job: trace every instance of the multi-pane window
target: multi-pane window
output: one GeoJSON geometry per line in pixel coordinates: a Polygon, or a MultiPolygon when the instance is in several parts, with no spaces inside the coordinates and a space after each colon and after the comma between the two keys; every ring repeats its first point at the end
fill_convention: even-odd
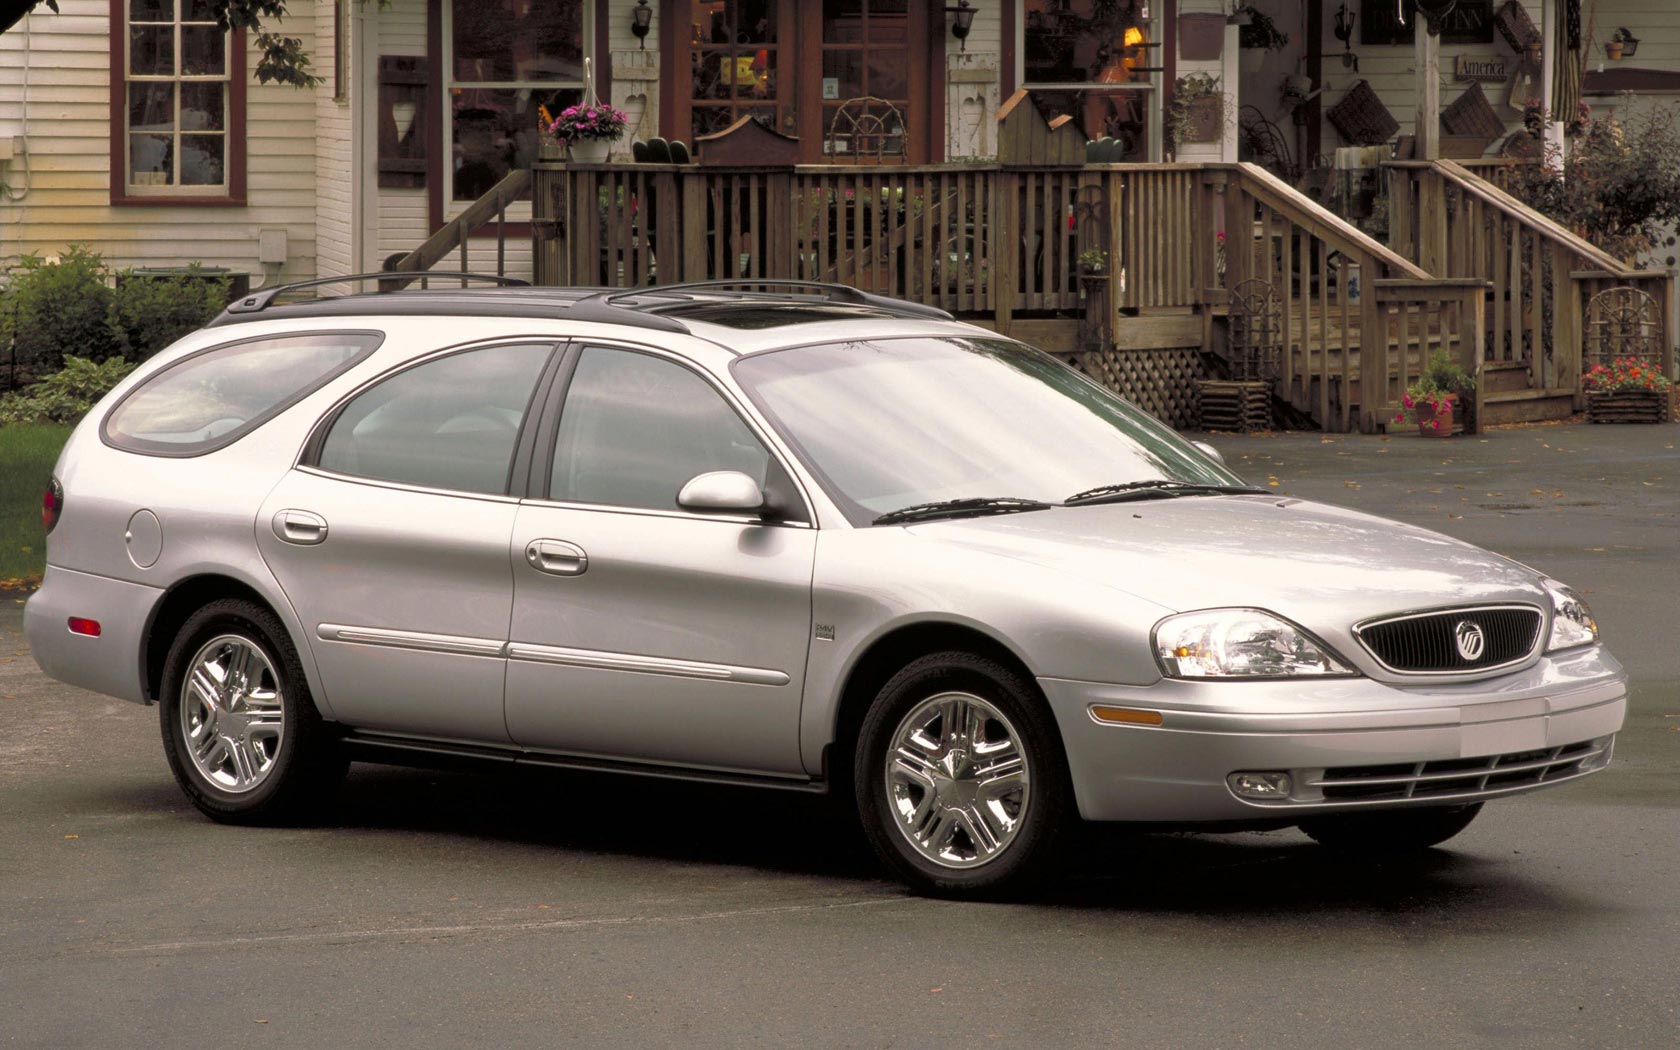
{"type": "Polygon", "coordinates": [[[1155,101],[1155,76],[1161,55],[1147,3],[1136,0],[1024,0],[1020,50],[1025,84],[1042,110],[1072,114],[1089,138],[1112,137],[1122,144],[1127,160],[1148,161],[1159,107],[1155,101]]]}
{"type": "Polygon", "coordinates": [[[541,134],[538,107],[546,106],[551,115],[583,98],[585,45],[591,39],[589,5],[582,0],[474,0],[449,4],[448,108],[452,158],[451,200],[475,201],[515,168],[529,168],[538,157],[541,134]]]}
{"type": "Polygon", "coordinates": [[[228,188],[229,160],[230,36],[216,24],[207,0],[126,0],[128,18],[125,44],[126,70],[125,154],[127,191],[134,194],[178,195],[223,192],[228,188]]]}
{"type": "Polygon", "coordinates": [[[691,122],[687,132],[693,140],[722,130],[743,116],[750,116],[773,130],[792,131],[786,124],[792,94],[781,87],[778,72],[782,14],[780,0],[691,0],[679,6],[686,9],[691,122]]]}
{"type": "Polygon", "coordinates": [[[822,7],[822,81],[824,153],[898,156],[905,152],[903,117],[909,111],[910,41],[908,0],[824,0],[822,7]],[[865,103],[853,101],[866,96],[880,101],[865,103]]]}

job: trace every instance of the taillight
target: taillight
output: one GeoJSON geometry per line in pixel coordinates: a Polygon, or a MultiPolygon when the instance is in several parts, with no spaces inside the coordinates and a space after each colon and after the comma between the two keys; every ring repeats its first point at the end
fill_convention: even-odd
{"type": "Polygon", "coordinates": [[[61,515],[64,503],[64,499],[62,487],[58,479],[54,477],[50,481],[42,500],[41,518],[43,527],[47,533],[51,533],[55,527],[61,515]]]}

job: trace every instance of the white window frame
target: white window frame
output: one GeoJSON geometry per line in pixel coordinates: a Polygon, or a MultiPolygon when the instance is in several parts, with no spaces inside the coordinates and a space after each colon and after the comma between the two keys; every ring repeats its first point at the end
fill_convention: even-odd
{"type": "MultiPolygon", "coordinates": [[[[529,81],[457,81],[454,76],[453,21],[454,6],[460,0],[442,0],[441,57],[442,85],[438,116],[442,130],[442,211],[446,219],[462,212],[474,202],[467,200],[457,200],[454,196],[454,138],[452,98],[456,88],[511,90],[540,88],[554,90],[573,88],[582,91],[584,84],[583,80],[529,81]]],[[[596,4],[591,0],[577,0],[583,8],[582,52],[599,74],[600,60],[594,53],[596,26],[596,4]]],[[[531,221],[531,206],[529,202],[522,201],[509,204],[507,221],[531,221]]]]}
{"type": "MultiPolygon", "coordinates": [[[[181,26],[215,26],[215,22],[186,22],[182,20],[184,0],[170,0],[174,17],[173,22],[134,22],[132,16],[132,5],[125,1],[122,8],[123,60],[123,147],[124,195],[131,197],[204,197],[229,195],[232,191],[233,144],[232,71],[231,32],[222,31],[223,73],[216,75],[183,75],[179,72],[184,58],[181,26]],[[132,148],[134,132],[130,126],[132,107],[129,85],[165,82],[173,85],[172,184],[136,182],[132,148]],[[196,135],[219,135],[223,140],[221,182],[185,185],[181,183],[182,136],[181,115],[182,86],[194,83],[218,83],[222,85],[222,127],[220,131],[194,130],[186,133],[196,135]],[[166,25],[173,29],[174,76],[133,73],[134,55],[132,28],[166,25]]],[[[137,134],[162,134],[156,131],[137,134]]]]}
{"type": "MultiPolygon", "coordinates": [[[[1015,83],[1028,90],[1073,92],[1094,90],[1105,93],[1129,92],[1146,95],[1147,135],[1147,154],[1149,163],[1163,160],[1163,73],[1151,72],[1147,81],[1123,85],[1071,84],[1026,82],[1025,74],[1026,0],[1004,0],[1016,4],[1014,65],[1015,83]]],[[[1164,0],[1156,0],[1147,20],[1153,42],[1161,43],[1166,21],[1163,15],[1164,0]]],[[[1164,43],[1145,52],[1155,55],[1151,65],[1165,65],[1164,43]]]]}

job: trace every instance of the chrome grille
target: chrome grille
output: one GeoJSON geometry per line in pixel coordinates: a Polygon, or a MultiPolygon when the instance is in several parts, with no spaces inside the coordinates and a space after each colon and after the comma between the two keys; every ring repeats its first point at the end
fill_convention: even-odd
{"type": "Polygon", "coordinates": [[[1613,738],[1607,737],[1553,748],[1471,758],[1439,760],[1428,762],[1327,768],[1320,777],[1306,780],[1306,786],[1321,790],[1323,801],[1388,801],[1503,791],[1536,786],[1595,771],[1607,764],[1613,738]]]}
{"type": "Polygon", "coordinates": [[[1536,607],[1515,605],[1474,607],[1408,615],[1369,621],[1353,628],[1361,643],[1387,669],[1402,673],[1441,674],[1461,674],[1485,671],[1519,662],[1535,651],[1543,618],[1536,607]],[[1479,634],[1480,644],[1460,646],[1461,634],[1479,634]],[[1466,649],[1476,650],[1468,657],[1464,655],[1466,649]]]}

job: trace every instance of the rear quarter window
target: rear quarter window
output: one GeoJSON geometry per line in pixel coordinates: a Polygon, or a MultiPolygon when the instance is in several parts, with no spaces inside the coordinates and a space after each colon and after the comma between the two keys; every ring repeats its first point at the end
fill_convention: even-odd
{"type": "Polygon", "coordinates": [[[130,451],[159,456],[198,456],[231,444],[355,365],[380,345],[384,335],[368,331],[316,332],[255,337],[208,348],[178,360],[131,389],[106,415],[101,433],[107,444],[130,451]]]}

